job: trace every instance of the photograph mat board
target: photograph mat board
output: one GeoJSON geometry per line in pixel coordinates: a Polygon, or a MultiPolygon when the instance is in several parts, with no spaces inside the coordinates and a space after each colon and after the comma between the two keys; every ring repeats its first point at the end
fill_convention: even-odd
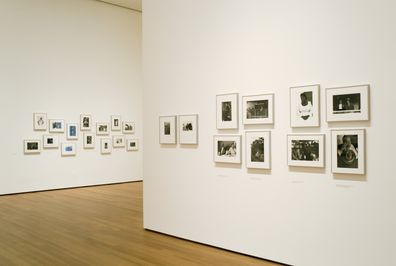
{"type": "Polygon", "coordinates": [[[80,117],[80,130],[83,131],[90,131],[91,129],[92,120],[91,115],[83,114],[81,114],[80,117]]]}
{"type": "Polygon", "coordinates": [[[78,139],[78,124],[74,123],[71,123],[67,124],[67,139],[70,140],[74,140],[78,139]]]}
{"type": "Polygon", "coordinates": [[[113,136],[113,146],[114,148],[118,148],[125,147],[125,137],[121,135],[116,135],[118,136],[113,136]]]}
{"type": "Polygon", "coordinates": [[[95,147],[95,145],[94,134],[90,133],[84,133],[84,148],[87,149],[91,149],[95,147]]]}
{"type": "Polygon", "coordinates": [[[198,115],[180,115],[179,118],[179,143],[182,144],[198,144],[198,115]]]}
{"type": "Polygon", "coordinates": [[[39,131],[46,131],[48,127],[47,113],[34,113],[33,116],[34,130],[39,131]]]}
{"type": "Polygon", "coordinates": [[[267,169],[271,169],[271,146],[270,131],[246,131],[245,133],[246,147],[245,145],[246,155],[246,168],[267,169]]]}
{"type": "Polygon", "coordinates": [[[288,152],[287,150],[288,158],[288,166],[314,167],[325,167],[325,135],[323,134],[313,135],[309,134],[305,135],[301,134],[288,134],[287,137],[287,142],[288,152]]]}
{"type": "Polygon", "coordinates": [[[176,135],[176,120],[177,122],[176,116],[160,116],[159,119],[159,138],[160,144],[176,144],[177,140],[176,135]]]}
{"type": "Polygon", "coordinates": [[[135,123],[133,122],[128,122],[124,121],[122,125],[123,129],[123,133],[126,134],[134,134],[135,130],[135,123]]]}
{"type": "Polygon", "coordinates": [[[58,148],[59,146],[59,138],[58,136],[50,135],[43,135],[43,148],[58,148]]]}
{"type": "Polygon", "coordinates": [[[316,127],[320,126],[320,85],[309,85],[311,86],[290,87],[290,127],[316,127]]]}
{"type": "Polygon", "coordinates": [[[97,127],[96,130],[96,134],[99,135],[109,135],[110,131],[110,124],[105,122],[106,123],[101,122],[103,123],[97,123],[96,126],[97,127]]]}
{"type": "Polygon", "coordinates": [[[139,146],[139,144],[138,139],[127,139],[127,151],[134,151],[138,150],[139,146]]]}
{"type": "Polygon", "coordinates": [[[243,124],[274,124],[274,94],[270,93],[269,94],[251,95],[247,95],[242,97],[242,106],[243,124]]]}
{"type": "Polygon", "coordinates": [[[112,150],[111,139],[101,139],[101,153],[104,154],[110,154],[112,150]]]}
{"type": "Polygon", "coordinates": [[[65,124],[64,120],[52,119],[50,120],[49,121],[49,125],[50,129],[49,130],[50,133],[64,133],[65,129],[65,124]]]}
{"type": "Polygon", "coordinates": [[[122,116],[114,115],[112,116],[111,117],[111,130],[114,131],[121,131],[122,126],[121,117],[122,116]]]}
{"type": "Polygon", "coordinates": [[[242,150],[241,147],[241,135],[214,135],[214,162],[231,163],[236,163],[240,165],[242,156],[241,155],[242,150]]]}
{"type": "Polygon", "coordinates": [[[41,152],[41,141],[37,139],[30,139],[28,140],[24,140],[24,153],[27,154],[40,154],[41,152]]]}
{"type": "Polygon", "coordinates": [[[76,155],[76,144],[74,143],[69,143],[65,142],[60,146],[62,146],[62,150],[61,155],[64,156],[72,156],[76,155]]]}
{"type": "Polygon", "coordinates": [[[237,129],[239,124],[238,115],[238,97],[239,97],[237,93],[233,93],[231,94],[226,94],[216,95],[216,109],[217,129],[237,129]]]}

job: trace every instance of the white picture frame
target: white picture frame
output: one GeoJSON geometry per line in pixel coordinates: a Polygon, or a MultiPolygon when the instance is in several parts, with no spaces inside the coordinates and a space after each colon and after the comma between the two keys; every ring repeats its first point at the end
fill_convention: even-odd
{"type": "Polygon", "coordinates": [[[122,124],[122,130],[124,134],[134,134],[135,132],[135,122],[125,121],[122,124]]]}
{"type": "Polygon", "coordinates": [[[139,140],[137,139],[127,139],[126,142],[126,147],[127,151],[137,151],[139,148],[139,140]]]}
{"type": "Polygon", "coordinates": [[[325,168],[325,134],[287,134],[287,143],[288,165],[295,167],[310,167],[325,168]]]}
{"type": "Polygon", "coordinates": [[[246,167],[256,169],[271,169],[271,131],[246,131],[245,133],[246,167]]]}
{"type": "Polygon", "coordinates": [[[327,117],[327,122],[357,121],[369,121],[369,106],[370,108],[369,99],[370,101],[369,92],[370,85],[357,85],[357,86],[329,88],[326,89],[327,117]]]}
{"type": "Polygon", "coordinates": [[[197,114],[194,114],[190,115],[179,115],[179,135],[178,133],[179,139],[179,143],[182,144],[193,145],[197,145],[198,143],[198,116],[197,114]]]}
{"type": "Polygon", "coordinates": [[[94,149],[95,147],[95,135],[92,133],[84,133],[83,138],[83,145],[84,149],[94,149]]]}
{"type": "Polygon", "coordinates": [[[111,118],[111,130],[114,131],[121,131],[122,127],[122,125],[121,116],[117,115],[112,115],[111,118]]]}
{"type": "Polygon", "coordinates": [[[160,116],[159,119],[159,140],[160,144],[176,144],[177,142],[177,136],[176,132],[177,120],[176,116],[172,115],[174,116],[160,116]]]}
{"type": "Polygon", "coordinates": [[[78,140],[78,124],[76,123],[68,123],[67,126],[66,136],[67,140],[78,140]]]}
{"type": "Polygon", "coordinates": [[[313,85],[294,87],[290,87],[290,127],[320,127],[320,84],[315,84],[317,85],[313,85]]]}
{"type": "Polygon", "coordinates": [[[68,156],[75,156],[76,154],[76,143],[72,142],[63,142],[61,145],[61,156],[65,157],[68,156]]]}
{"type": "Polygon", "coordinates": [[[336,129],[331,131],[331,138],[332,160],[332,173],[347,174],[355,174],[364,175],[366,166],[365,157],[365,129],[336,129]]]}
{"type": "Polygon", "coordinates": [[[125,146],[125,137],[122,135],[115,135],[111,138],[113,138],[113,147],[116,148],[124,148],[125,146]]]}
{"type": "Polygon", "coordinates": [[[61,119],[50,119],[49,122],[49,132],[52,133],[64,133],[65,129],[65,121],[61,119]]]}
{"type": "Polygon", "coordinates": [[[80,117],[80,130],[83,131],[91,131],[92,125],[92,116],[88,114],[81,114],[80,117]]]}
{"type": "Polygon", "coordinates": [[[47,113],[34,113],[33,116],[33,127],[35,131],[47,131],[48,127],[47,113]]]}
{"type": "Polygon", "coordinates": [[[41,140],[37,139],[27,139],[25,140],[24,141],[24,154],[40,154],[41,152],[41,140]]]}
{"type": "Polygon", "coordinates": [[[248,95],[242,96],[242,108],[243,124],[247,125],[252,124],[274,124],[274,93],[267,93],[269,94],[252,95],[248,95]]]}
{"type": "Polygon", "coordinates": [[[99,136],[108,136],[110,133],[110,124],[107,122],[100,122],[96,123],[96,134],[99,136]]]}
{"type": "Polygon", "coordinates": [[[239,124],[238,115],[239,114],[238,107],[238,93],[231,93],[229,94],[222,94],[216,95],[216,110],[217,129],[238,129],[239,124]]]}
{"type": "Polygon", "coordinates": [[[215,135],[213,139],[214,143],[213,149],[214,153],[214,162],[219,163],[226,163],[241,164],[242,160],[241,135],[215,135]]]}
{"type": "Polygon", "coordinates": [[[55,149],[59,148],[59,136],[53,135],[43,135],[43,148],[46,149],[55,149]]]}
{"type": "Polygon", "coordinates": [[[109,138],[105,138],[101,139],[101,154],[111,154],[112,150],[112,146],[111,139],[109,138]]]}

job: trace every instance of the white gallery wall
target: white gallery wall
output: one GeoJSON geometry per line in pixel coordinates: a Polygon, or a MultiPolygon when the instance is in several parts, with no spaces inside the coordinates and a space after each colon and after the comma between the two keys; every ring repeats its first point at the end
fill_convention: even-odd
{"type": "Polygon", "coordinates": [[[396,244],[396,204],[394,161],[396,127],[393,108],[396,102],[395,80],[396,58],[396,2],[388,0],[347,1],[239,0],[170,0],[166,1],[144,0],[143,8],[144,139],[144,228],[288,264],[309,266],[360,265],[396,265],[396,258],[393,251],[396,244]],[[214,164],[213,159],[213,134],[242,134],[244,143],[244,131],[257,129],[272,130],[272,171],[246,170],[244,153],[242,165],[214,164]],[[234,92],[244,95],[275,92],[275,124],[271,126],[243,126],[240,121],[239,130],[216,130],[216,94],[234,92]],[[371,84],[371,116],[369,122],[340,123],[327,124],[325,117],[325,87],[371,84]],[[331,170],[330,130],[336,128],[366,128],[367,171],[365,176],[332,175],[331,170]],[[326,169],[292,168],[287,167],[286,134],[303,133],[326,133],[326,169]],[[289,128],[289,86],[321,84],[321,128],[289,128]],[[199,146],[163,145],[158,144],[159,115],[199,114],[199,146]]]}
{"type": "MultiPolygon", "coordinates": [[[[141,65],[141,13],[90,0],[0,0],[0,116],[1,142],[0,163],[0,194],[130,181],[142,180],[142,151],[134,152],[126,152],[125,148],[114,149],[111,155],[100,155],[100,138],[96,137],[96,147],[92,150],[83,150],[82,131],[77,142],[77,156],[61,158],[61,150],[43,150],[41,155],[23,155],[23,139],[40,138],[45,133],[33,131],[33,112],[47,113],[49,119],[63,119],[67,122],[79,123],[80,114],[91,114],[94,122],[110,122],[110,115],[121,115],[123,120],[136,122],[136,134],[128,137],[140,139],[142,145],[142,88],[141,65]]],[[[61,140],[66,140],[66,133],[59,135],[61,140]]]]}

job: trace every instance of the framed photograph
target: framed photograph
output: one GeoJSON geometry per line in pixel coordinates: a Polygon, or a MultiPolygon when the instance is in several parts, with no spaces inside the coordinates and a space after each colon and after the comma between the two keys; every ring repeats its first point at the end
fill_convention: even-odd
{"type": "Polygon", "coordinates": [[[274,94],[262,94],[260,95],[251,95],[242,97],[242,106],[243,124],[274,124],[274,117],[273,113],[274,107],[274,94]]]}
{"type": "Polygon", "coordinates": [[[63,156],[75,156],[76,154],[76,144],[74,143],[63,142],[61,146],[62,147],[61,154],[63,156]]]}
{"type": "Polygon", "coordinates": [[[271,150],[270,131],[248,131],[245,133],[246,147],[246,168],[267,169],[271,169],[271,150]]]}
{"type": "Polygon", "coordinates": [[[327,122],[350,121],[364,121],[369,120],[369,85],[361,85],[359,86],[346,87],[334,88],[329,88],[326,90],[327,112],[327,122]]]}
{"type": "Polygon", "coordinates": [[[113,115],[112,117],[111,115],[111,130],[114,131],[121,131],[122,125],[121,120],[121,116],[116,115],[118,116],[113,115]]]}
{"type": "Polygon", "coordinates": [[[314,167],[324,167],[325,163],[325,151],[324,134],[313,135],[309,134],[305,135],[299,134],[293,134],[287,135],[288,159],[288,166],[314,167]]]}
{"type": "Polygon", "coordinates": [[[67,139],[70,140],[77,140],[78,138],[78,124],[76,123],[68,123],[67,126],[67,139]]]}
{"type": "Polygon", "coordinates": [[[199,115],[196,114],[192,115],[180,115],[179,118],[179,140],[180,144],[198,144],[198,116],[199,115]]]}
{"type": "Polygon", "coordinates": [[[109,123],[103,122],[105,123],[96,123],[96,134],[99,135],[109,135],[110,131],[110,127],[109,123]]]}
{"type": "Polygon", "coordinates": [[[241,144],[241,135],[214,135],[214,162],[230,163],[234,163],[239,164],[241,163],[241,151],[242,153],[241,144]]]}
{"type": "Polygon", "coordinates": [[[50,120],[49,121],[49,132],[52,133],[64,133],[65,129],[65,124],[64,120],[52,119],[50,120]]]}
{"type": "Polygon", "coordinates": [[[127,151],[137,151],[139,147],[137,146],[139,146],[138,141],[138,139],[127,139],[126,141],[127,151]]]}
{"type": "Polygon", "coordinates": [[[238,96],[237,92],[232,94],[227,94],[217,95],[216,98],[217,120],[217,129],[237,129],[238,127],[238,96]]]}
{"type": "Polygon", "coordinates": [[[123,122],[123,133],[126,134],[134,134],[135,130],[135,123],[133,122],[123,122]]]}
{"type": "Polygon", "coordinates": [[[176,116],[160,116],[159,119],[159,130],[160,144],[176,144],[177,140],[176,139],[176,116]]]}
{"type": "Polygon", "coordinates": [[[348,129],[346,130],[332,130],[331,133],[332,161],[332,173],[355,174],[365,174],[365,129],[348,129]]]}
{"type": "Polygon", "coordinates": [[[43,113],[34,113],[33,116],[34,130],[37,131],[46,131],[48,128],[47,118],[47,114],[43,113]]]}
{"type": "Polygon", "coordinates": [[[80,130],[83,131],[90,131],[91,129],[92,120],[91,115],[85,114],[81,114],[80,117],[80,130]]]}
{"type": "Polygon", "coordinates": [[[290,127],[320,127],[320,85],[310,85],[312,86],[290,87],[290,127]]]}
{"type": "Polygon", "coordinates": [[[40,140],[36,140],[30,139],[28,140],[24,140],[24,153],[27,154],[40,154],[41,150],[41,142],[40,140]]]}
{"type": "Polygon", "coordinates": [[[91,149],[95,148],[95,141],[94,137],[95,137],[93,133],[84,133],[83,141],[84,141],[83,147],[86,149],[91,149]]]}
{"type": "Polygon", "coordinates": [[[125,147],[125,137],[121,135],[116,135],[118,136],[113,136],[113,147],[116,148],[121,148],[125,147]]]}
{"type": "Polygon", "coordinates": [[[59,148],[59,138],[58,136],[50,135],[44,135],[43,138],[43,148],[48,149],[55,149],[59,148]]]}
{"type": "Polygon", "coordinates": [[[111,139],[109,138],[104,138],[106,139],[101,139],[101,153],[104,154],[111,154],[112,149],[111,146],[111,139]]]}

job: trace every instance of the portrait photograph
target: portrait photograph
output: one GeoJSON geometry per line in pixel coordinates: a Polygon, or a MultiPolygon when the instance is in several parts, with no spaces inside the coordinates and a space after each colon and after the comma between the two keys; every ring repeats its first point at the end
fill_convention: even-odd
{"type": "Polygon", "coordinates": [[[271,152],[270,148],[271,143],[270,138],[270,131],[246,131],[245,135],[246,145],[245,144],[246,150],[246,168],[265,169],[271,169],[271,152]]]}
{"type": "Polygon", "coordinates": [[[177,140],[176,135],[176,116],[160,116],[159,119],[159,140],[160,144],[176,144],[177,140]]]}
{"type": "Polygon", "coordinates": [[[40,140],[30,139],[32,140],[28,139],[30,140],[24,140],[24,153],[27,154],[40,154],[41,152],[41,142],[40,140]]]}
{"type": "Polygon", "coordinates": [[[70,140],[77,140],[78,138],[78,124],[76,123],[68,123],[67,126],[67,139],[70,140]]]}
{"type": "Polygon", "coordinates": [[[323,134],[316,135],[306,134],[308,135],[298,134],[291,134],[287,136],[288,150],[288,165],[291,166],[314,167],[324,167],[325,159],[325,147],[324,138],[325,138],[323,134]]]}
{"type": "Polygon", "coordinates": [[[365,140],[365,129],[351,129],[349,130],[331,130],[332,138],[331,144],[332,146],[332,173],[357,174],[365,174],[365,146],[364,148],[365,140]]]}
{"type": "Polygon", "coordinates": [[[139,148],[139,144],[137,143],[139,143],[137,139],[127,139],[126,141],[127,151],[137,151],[139,148]]]}
{"type": "Polygon", "coordinates": [[[182,144],[198,144],[198,115],[194,114],[196,115],[180,115],[179,118],[179,143],[182,144]]]}
{"type": "Polygon", "coordinates": [[[122,127],[121,116],[117,115],[113,115],[112,117],[111,115],[111,130],[114,131],[121,131],[122,127]]]}
{"type": "Polygon", "coordinates": [[[134,134],[135,132],[135,123],[133,122],[123,122],[123,133],[126,134],[134,134]]]}
{"type": "Polygon", "coordinates": [[[326,90],[327,112],[327,121],[330,122],[355,121],[365,121],[369,120],[369,85],[361,85],[357,86],[334,88],[329,88],[326,90]]]}
{"type": "Polygon", "coordinates": [[[217,95],[216,97],[217,119],[217,129],[237,129],[238,127],[238,95],[237,93],[234,93],[230,94],[225,94],[217,95]]]}
{"type": "Polygon", "coordinates": [[[215,135],[214,138],[214,161],[216,162],[229,163],[237,163],[237,164],[241,163],[241,136],[239,135],[215,135]]]}
{"type": "Polygon", "coordinates": [[[320,126],[320,85],[310,85],[312,86],[290,87],[290,127],[316,127],[320,126]]]}
{"type": "Polygon", "coordinates": [[[37,131],[46,131],[48,128],[47,118],[47,114],[43,113],[34,113],[33,116],[34,130],[37,131]]]}
{"type": "Polygon", "coordinates": [[[117,136],[113,136],[113,147],[116,148],[121,148],[125,147],[125,137],[121,135],[115,135],[117,136]]]}
{"type": "Polygon", "coordinates": [[[110,133],[110,127],[109,123],[103,122],[101,123],[97,123],[96,126],[96,134],[99,135],[109,135],[110,133]]]}
{"type": "Polygon", "coordinates": [[[80,117],[80,130],[83,131],[89,131],[91,130],[91,126],[92,120],[91,115],[85,114],[81,114],[80,117]]]}
{"type": "Polygon", "coordinates": [[[103,138],[105,139],[101,139],[101,154],[111,154],[112,150],[111,139],[109,138],[103,138]]]}
{"type": "Polygon", "coordinates": [[[243,124],[273,124],[274,122],[273,118],[274,118],[273,112],[274,108],[274,94],[263,94],[259,95],[251,95],[242,97],[242,106],[243,124]]]}
{"type": "Polygon", "coordinates": [[[61,155],[64,156],[75,156],[76,154],[76,144],[74,143],[65,142],[60,146],[62,147],[61,151],[61,155]]]}
{"type": "Polygon", "coordinates": [[[95,148],[95,143],[94,134],[92,133],[84,133],[83,138],[84,143],[83,144],[84,149],[91,149],[95,148]]]}
{"type": "Polygon", "coordinates": [[[64,133],[65,129],[65,124],[64,120],[52,119],[50,120],[49,121],[49,132],[52,133],[64,133]]]}
{"type": "Polygon", "coordinates": [[[59,138],[58,136],[50,135],[44,135],[43,138],[43,148],[48,149],[55,149],[59,148],[59,138]]]}

